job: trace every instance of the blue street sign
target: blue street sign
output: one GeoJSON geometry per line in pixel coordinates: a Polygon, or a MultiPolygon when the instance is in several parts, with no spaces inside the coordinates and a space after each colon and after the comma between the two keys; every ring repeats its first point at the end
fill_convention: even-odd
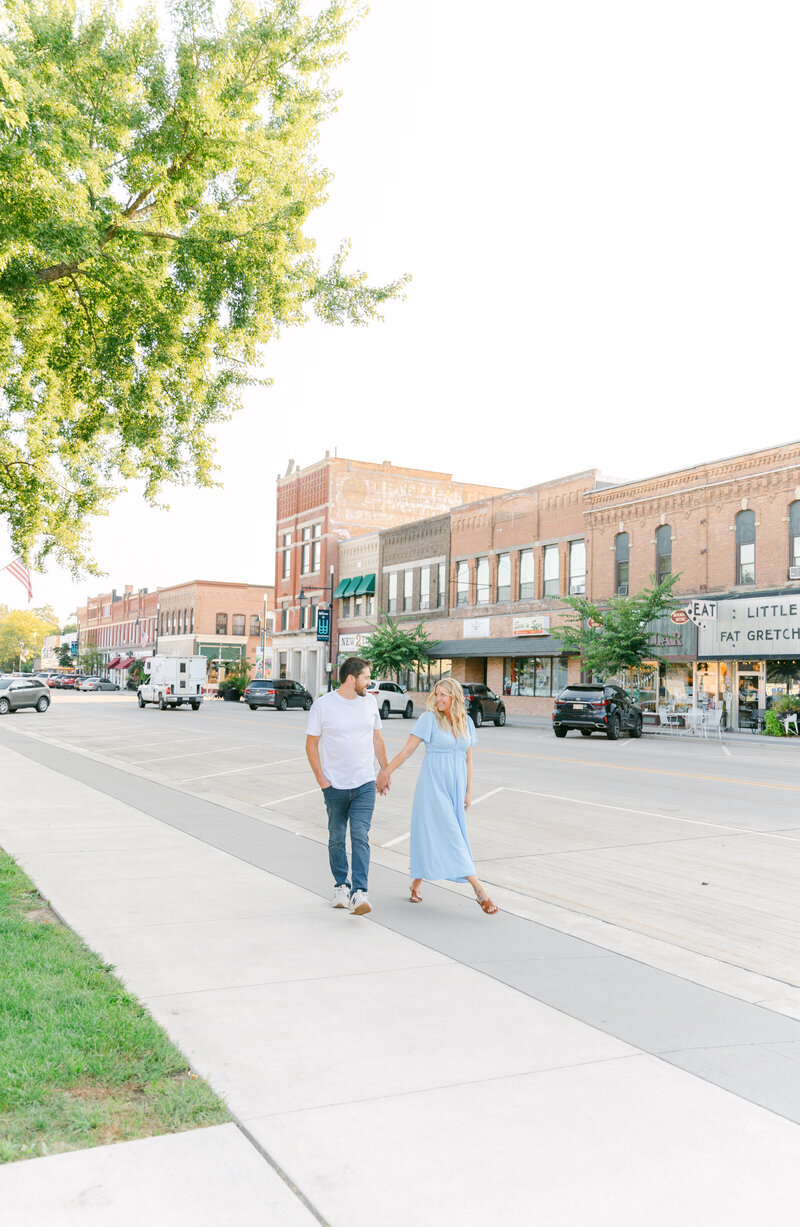
{"type": "Polygon", "coordinates": [[[319,608],[317,611],[317,641],[328,641],[330,637],[330,609],[326,608],[319,608]]]}

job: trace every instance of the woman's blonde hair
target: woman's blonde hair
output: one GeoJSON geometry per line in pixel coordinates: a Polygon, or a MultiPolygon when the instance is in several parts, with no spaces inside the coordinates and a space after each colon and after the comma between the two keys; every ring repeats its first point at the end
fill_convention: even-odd
{"type": "Polygon", "coordinates": [[[463,689],[460,683],[451,678],[446,678],[437,682],[429,697],[426,707],[428,711],[432,711],[439,726],[449,733],[451,730],[446,717],[439,712],[435,704],[436,689],[440,688],[452,697],[452,702],[450,712],[453,728],[457,737],[469,738],[469,733],[463,689]]]}

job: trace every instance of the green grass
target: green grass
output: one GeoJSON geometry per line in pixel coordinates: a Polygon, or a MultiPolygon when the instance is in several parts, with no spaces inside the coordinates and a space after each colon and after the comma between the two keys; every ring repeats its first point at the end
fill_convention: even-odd
{"type": "Polygon", "coordinates": [[[226,1122],[230,1115],[208,1085],[192,1073],[186,1059],[108,967],[70,930],[58,922],[34,887],[10,857],[0,849],[0,1163],[226,1122]]]}

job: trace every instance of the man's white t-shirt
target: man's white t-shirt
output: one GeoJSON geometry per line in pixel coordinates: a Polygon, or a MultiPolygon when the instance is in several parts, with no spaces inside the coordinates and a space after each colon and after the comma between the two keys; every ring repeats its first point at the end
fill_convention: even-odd
{"type": "Polygon", "coordinates": [[[376,779],[373,732],[381,729],[381,721],[376,700],[372,694],[346,699],[334,690],[317,699],[310,710],[306,733],[310,736],[320,737],[319,745],[323,772],[333,787],[340,789],[353,789],[376,779]]]}

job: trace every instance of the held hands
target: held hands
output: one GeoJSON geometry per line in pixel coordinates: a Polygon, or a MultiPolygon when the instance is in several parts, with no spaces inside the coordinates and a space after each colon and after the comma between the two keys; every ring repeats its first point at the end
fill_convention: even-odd
{"type": "Polygon", "coordinates": [[[378,793],[382,796],[386,795],[389,791],[391,774],[387,767],[383,767],[379,773],[376,782],[376,786],[378,793]]]}

